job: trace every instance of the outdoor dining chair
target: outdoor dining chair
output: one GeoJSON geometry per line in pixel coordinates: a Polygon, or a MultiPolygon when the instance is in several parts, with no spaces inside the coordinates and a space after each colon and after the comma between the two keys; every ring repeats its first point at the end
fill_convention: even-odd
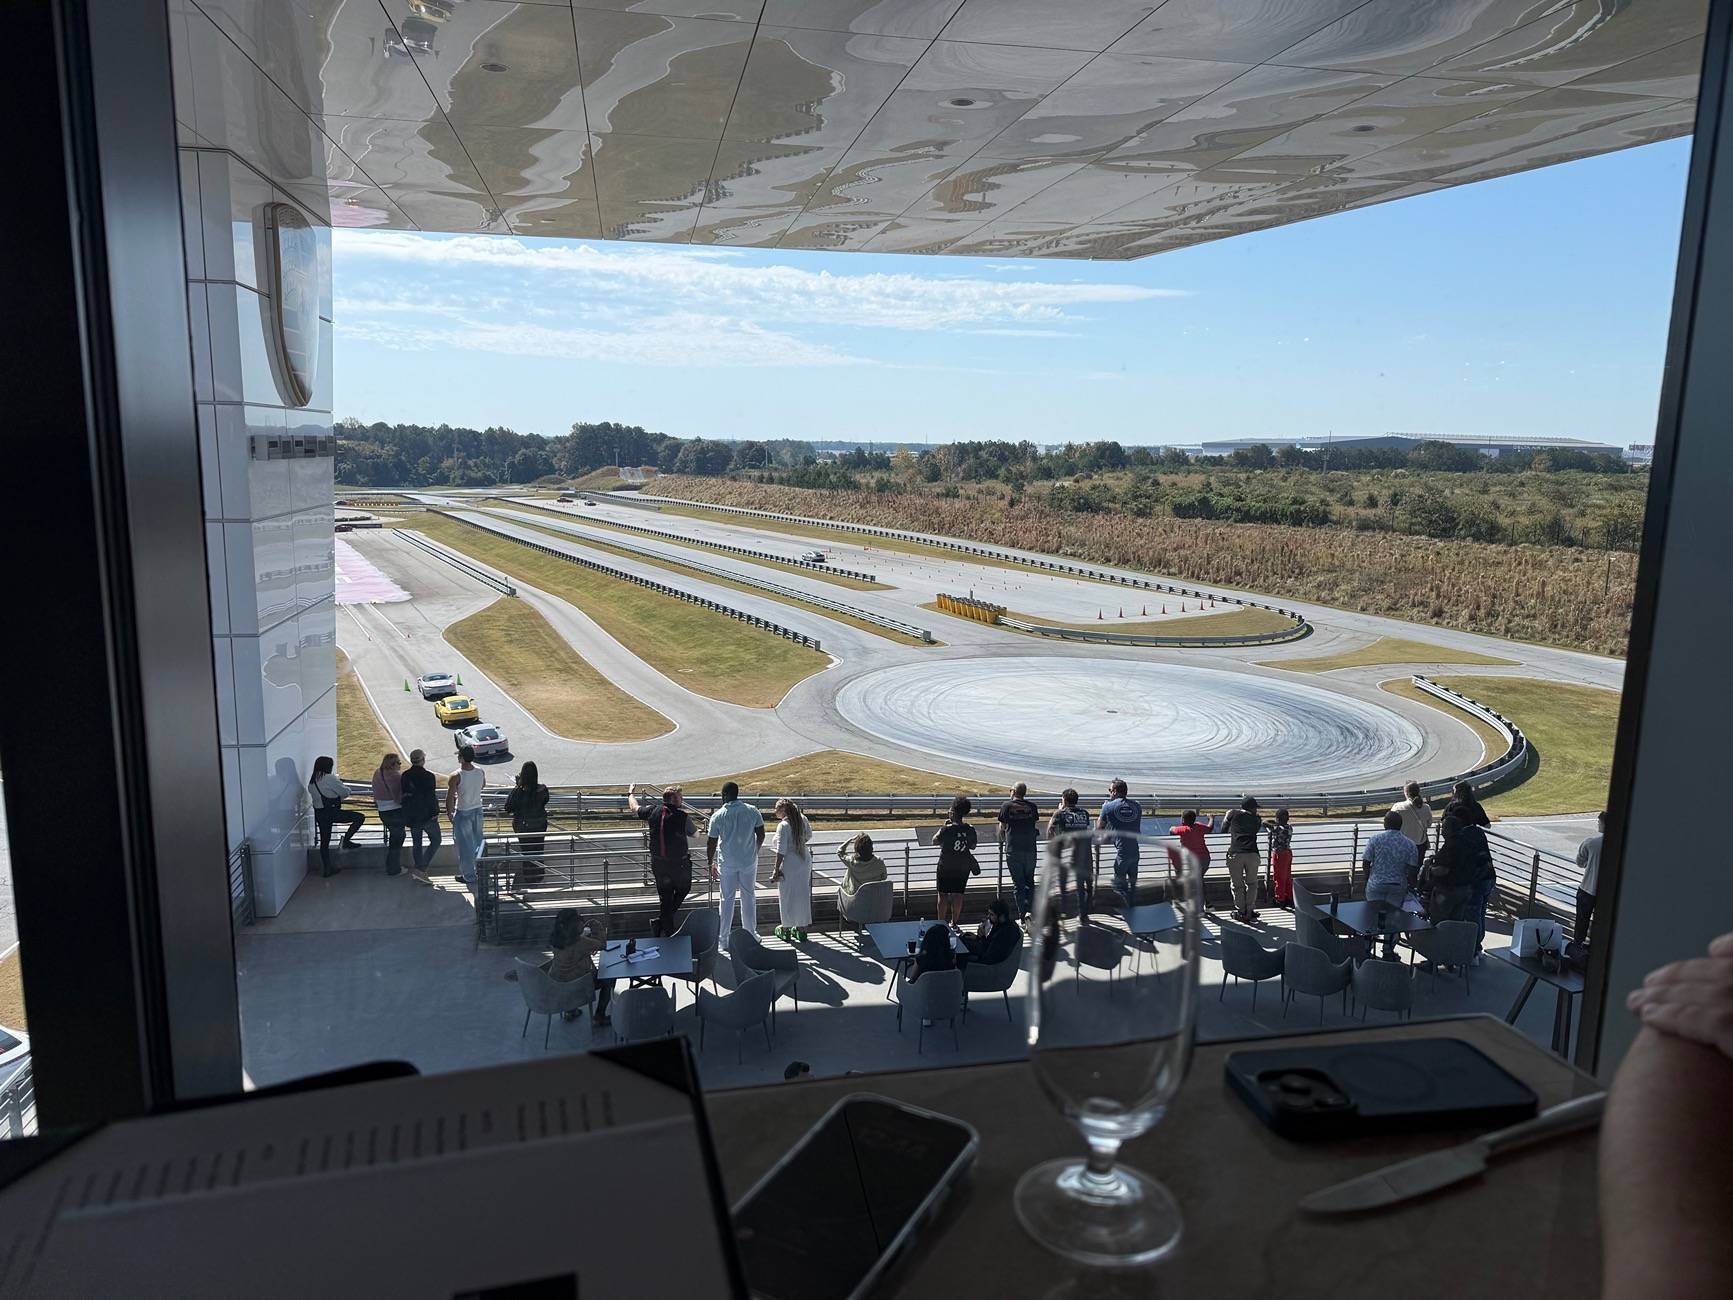
{"type": "Polygon", "coordinates": [[[957,1033],[957,1019],[964,1009],[964,972],[956,969],[930,971],[903,985],[899,1013],[899,1030],[904,1012],[917,1020],[919,1030],[917,1038],[917,1055],[923,1051],[924,1031],[931,1021],[947,1020],[952,1030],[954,1047],[961,1048],[957,1033]]]}
{"type": "Polygon", "coordinates": [[[630,1042],[665,1036],[672,1032],[674,1026],[672,1001],[668,993],[658,986],[645,986],[626,989],[613,998],[610,1009],[611,1023],[617,1042],[630,1042]]]}
{"type": "Polygon", "coordinates": [[[1398,1016],[1412,1018],[1413,974],[1408,966],[1398,961],[1369,959],[1359,965],[1353,976],[1353,995],[1361,1010],[1361,1020],[1365,1019],[1367,1008],[1389,1011],[1398,1016]]]}
{"type": "Polygon", "coordinates": [[[1429,930],[1415,932],[1409,936],[1412,947],[1410,966],[1418,957],[1431,974],[1435,986],[1439,966],[1453,966],[1461,976],[1465,995],[1471,994],[1470,970],[1478,945],[1478,926],[1471,921],[1444,920],[1429,930]]]}
{"type": "Polygon", "coordinates": [[[1233,977],[1236,985],[1241,978],[1252,981],[1252,1010],[1256,1011],[1258,986],[1262,980],[1280,977],[1285,966],[1281,950],[1265,948],[1254,933],[1240,928],[1223,925],[1220,932],[1220,943],[1223,974],[1218,1001],[1224,1000],[1228,977],[1233,977]]]}
{"type": "Polygon", "coordinates": [[[1078,926],[1073,939],[1073,949],[1076,968],[1076,980],[1079,994],[1084,981],[1082,972],[1085,967],[1107,971],[1110,997],[1112,997],[1119,967],[1125,957],[1125,935],[1120,931],[1084,922],[1078,926]]]}
{"type": "Polygon", "coordinates": [[[845,893],[839,886],[837,890],[837,933],[845,923],[852,927],[858,936],[865,927],[887,921],[891,918],[894,901],[894,886],[889,879],[863,883],[852,895],[845,893]]]}
{"type": "Polygon", "coordinates": [[[1280,950],[1283,961],[1283,1016],[1287,1014],[1288,1005],[1299,993],[1319,997],[1319,1024],[1323,1023],[1325,997],[1341,992],[1343,1000],[1343,1015],[1347,1013],[1347,993],[1353,981],[1354,962],[1349,957],[1333,960],[1329,954],[1317,948],[1290,941],[1280,950]]]}
{"type": "Polygon", "coordinates": [[[1348,958],[1357,962],[1371,956],[1371,943],[1362,936],[1341,936],[1332,932],[1326,921],[1309,913],[1296,914],[1295,927],[1295,940],[1303,945],[1321,950],[1335,963],[1348,958]]]}
{"type": "Polygon", "coordinates": [[[695,991],[707,979],[711,984],[712,990],[716,989],[714,974],[718,959],[718,940],[720,928],[720,915],[716,909],[707,907],[689,912],[675,931],[674,935],[684,935],[690,938],[693,952],[693,970],[691,974],[673,977],[691,985],[695,991]]]}
{"type": "Polygon", "coordinates": [[[763,945],[753,933],[737,926],[731,931],[729,954],[736,986],[757,974],[767,973],[772,974],[775,992],[771,1009],[773,1029],[775,1022],[775,1004],[785,993],[792,998],[797,1013],[799,1006],[798,989],[799,955],[794,949],[772,950],[763,945]]]}
{"type": "Polygon", "coordinates": [[[550,976],[539,960],[521,957],[515,959],[518,987],[527,1008],[521,1037],[525,1036],[532,1014],[543,1014],[547,1018],[544,1033],[544,1048],[548,1047],[551,1034],[551,1022],[554,1015],[588,1010],[595,996],[596,982],[594,975],[587,975],[573,981],[557,981],[550,976]]]}
{"type": "Polygon", "coordinates": [[[1023,954],[1020,949],[997,962],[989,963],[970,961],[963,966],[964,1006],[964,1019],[966,1024],[968,1008],[968,993],[1001,993],[1003,999],[1008,1021],[1014,1023],[1014,1018],[1010,1009],[1008,992],[1022,966],[1023,954]]]}
{"type": "Polygon", "coordinates": [[[696,1014],[700,1022],[700,1051],[704,1049],[705,1031],[708,1024],[715,1023],[720,1028],[736,1031],[737,1063],[743,1059],[741,1044],[744,1032],[755,1025],[762,1027],[768,1051],[771,1046],[769,1019],[775,990],[772,974],[766,973],[750,977],[727,994],[718,995],[699,987],[697,994],[696,1014]]]}

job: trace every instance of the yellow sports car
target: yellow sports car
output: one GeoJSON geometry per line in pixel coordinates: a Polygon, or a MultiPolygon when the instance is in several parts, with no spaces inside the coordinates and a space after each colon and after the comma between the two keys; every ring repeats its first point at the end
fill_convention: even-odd
{"type": "Polygon", "coordinates": [[[479,722],[479,710],[475,700],[465,695],[452,695],[434,701],[435,718],[444,726],[466,725],[479,722]]]}

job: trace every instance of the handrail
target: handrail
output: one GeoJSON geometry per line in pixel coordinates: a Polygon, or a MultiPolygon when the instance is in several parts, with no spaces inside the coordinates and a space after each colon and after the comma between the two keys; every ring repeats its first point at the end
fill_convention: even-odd
{"type": "Polygon", "coordinates": [[[397,529],[392,532],[404,540],[465,573],[476,580],[508,596],[517,596],[516,586],[486,571],[472,561],[435,543],[411,530],[397,529]]]}
{"type": "Polygon", "coordinates": [[[768,631],[778,636],[818,650],[822,648],[818,639],[744,611],[642,576],[631,571],[556,549],[488,526],[462,514],[442,511],[443,516],[490,534],[562,560],[633,583],[651,590],[696,604],[768,631]]]}
{"type": "MultiPolygon", "coordinates": [[[[512,941],[498,928],[503,904],[521,917],[582,902],[610,917],[616,909],[654,910],[655,892],[642,834],[633,832],[582,838],[548,832],[546,849],[528,855],[520,850],[517,834],[485,835],[478,869],[484,906],[478,913],[478,937],[483,942],[512,941]],[[545,877],[529,886],[520,878],[525,862],[540,862],[545,877]]],[[[1499,895],[1510,913],[1523,915],[1546,914],[1569,927],[1573,920],[1575,868],[1570,860],[1494,831],[1488,834],[1499,895]]],[[[1294,822],[1291,842],[1296,876],[1341,878],[1345,891],[1363,872],[1360,863],[1364,843],[1383,828],[1380,821],[1294,822]]],[[[900,904],[905,914],[927,913],[924,896],[937,890],[938,845],[907,843],[884,845],[886,858],[900,858],[900,904]]],[[[1009,886],[1003,845],[984,839],[977,851],[983,872],[971,885],[1003,893],[1009,886]]],[[[1212,861],[1207,878],[1218,881],[1225,873],[1228,836],[1211,834],[1212,861]]],[[[694,898],[704,900],[711,890],[701,850],[694,848],[694,898]]],[[[815,873],[828,889],[836,883],[828,849],[815,860],[815,873]]],[[[765,883],[775,857],[768,845],[758,856],[759,882],[765,883]]],[[[1161,866],[1145,861],[1146,878],[1152,879],[1161,866]]],[[[1268,864],[1267,836],[1263,861],[1268,864]]],[[[1109,883],[1098,871],[1098,883],[1109,883]]]]}
{"type": "MultiPolygon", "coordinates": [[[[718,568],[695,559],[673,557],[623,541],[596,538],[579,530],[581,523],[558,525],[550,520],[548,527],[563,527],[575,538],[629,553],[654,563],[679,565],[710,577],[748,586],[778,596],[794,599],[882,627],[930,644],[934,639],[928,630],[823,596],[787,587],[756,576],[718,568]]],[[[530,526],[544,526],[531,519],[530,526]]]]}
{"type": "Polygon", "coordinates": [[[230,889],[232,922],[235,928],[253,924],[256,919],[256,910],[252,864],[251,841],[244,840],[229,853],[227,864],[230,889]]]}
{"type": "Polygon", "coordinates": [[[0,1085],[0,1140],[37,1135],[38,1126],[32,1062],[27,1056],[0,1085]]]}
{"type": "MultiPolygon", "coordinates": [[[[830,574],[868,582],[878,582],[872,574],[784,556],[707,539],[693,538],[677,532],[629,523],[610,518],[595,525],[610,529],[617,529],[726,552],[757,560],[765,560],[822,574],[830,574]]],[[[525,500],[502,496],[495,499],[519,506],[527,506],[560,518],[571,518],[580,523],[591,522],[581,516],[574,516],[525,500]]],[[[585,499],[594,499],[597,494],[584,492],[585,499]]]]}

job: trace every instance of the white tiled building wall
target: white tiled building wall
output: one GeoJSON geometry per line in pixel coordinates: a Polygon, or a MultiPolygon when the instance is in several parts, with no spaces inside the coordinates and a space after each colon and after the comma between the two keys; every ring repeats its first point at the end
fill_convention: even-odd
{"type": "MultiPolygon", "coordinates": [[[[332,459],[256,460],[250,453],[255,435],[308,436],[332,433],[329,223],[322,134],[296,100],[319,87],[311,67],[293,99],[227,35],[223,0],[202,8],[191,0],[170,0],[182,198],[224,779],[230,846],[251,840],[257,911],[276,915],[305,875],[313,831],[304,791],[314,756],[336,752],[332,459]],[[265,210],[274,201],[299,206],[321,235],[321,339],[314,395],[307,408],[290,407],[273,374],[265,210]]],[[[276,48],[311,48],[311,21],[303,7],[272,2],[251,16],[269,19],[276,48]]]]}

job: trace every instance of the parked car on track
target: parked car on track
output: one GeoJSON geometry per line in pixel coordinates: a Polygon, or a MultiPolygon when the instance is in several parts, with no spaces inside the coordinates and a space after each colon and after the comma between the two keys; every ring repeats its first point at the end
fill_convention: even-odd
{"type": "Polygon", "coordinates": [[[815,549],[804,551],[799,557],[802,562],[816,564],[827,564],[827,558],[824,552],[815,549]]]}
{"type": "Polygon", "coordinates": [[[20,1030],[12,1030],[0,1025],[0,1077],[9,1074],[14,1067],[21,1063],[30,1055],[29,1036],[20,1030]]]}
{"type": "Polygon", "coordinates": [[[574,499],[571,495],[560,495],[557,499],[557,503],[573,503],[574,499]]]}
{"type": "Polygon", "coordinates": [[[496,726],[482,724],[463,728],[454,734],[455,748],[471,745],[477,759],[509,755],[509,742],[496,726]]]}
{"type": "Polygon", "coordinates": [[[435,700],[434,711],[436,718],[441,724],[449,727],[459,724],[473,724],[479,722],[479,708],[472,698],[462,695],[452,695],[435,700]]]}
{"type": "Polygon", "coordinates": [[[455,675],[448,672],[433,672],[421,676],[417,681],[417,687],[423,699],[429,701],[456,694],[459,688],[455,675]]]}

